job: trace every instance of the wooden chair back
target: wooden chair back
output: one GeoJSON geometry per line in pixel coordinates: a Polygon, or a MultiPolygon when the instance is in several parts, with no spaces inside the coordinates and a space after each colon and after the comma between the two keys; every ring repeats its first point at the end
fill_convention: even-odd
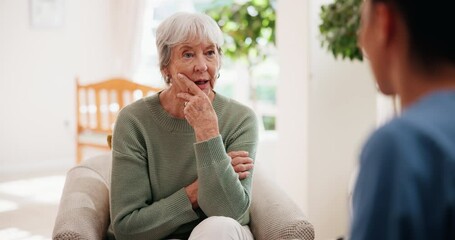
{"type": "Polygon", "coordinates": [[[79,79],[76,79],[76,113],[77,131],[76,138],[77,146],[76,162],[81,163],[83,156],[83,147],[92,147],[100,149],[109,149],[106,140],[107,136],[111,134],[115,123],[118,112],[127,105],[141,98],[160,91],[161,89],[136,83],[124,78],[113,78],[101,82],[85,84],[80,84],[79,79]]]}

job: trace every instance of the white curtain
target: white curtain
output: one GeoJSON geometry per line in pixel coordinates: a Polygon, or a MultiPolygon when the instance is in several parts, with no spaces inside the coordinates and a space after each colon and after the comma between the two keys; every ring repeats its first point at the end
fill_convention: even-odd
{"type": "Polygon", "coordinates": [[[134,81],[133,77],[139,63],[140,57],[140,47],[143,31],[143,25],[146,0],[112,0],[112,19],[113,27],[112,25],[113,40],[114,44],[113,49],[115,58],[114,61],[114,73],[118,76],[126,77],[134,81]]]}

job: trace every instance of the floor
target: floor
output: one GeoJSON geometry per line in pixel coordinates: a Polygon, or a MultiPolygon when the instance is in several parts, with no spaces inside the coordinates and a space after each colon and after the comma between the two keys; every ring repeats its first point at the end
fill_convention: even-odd
{"type": "Polygon", "coordinates": [[[64,184],[66,169],[62,169],[41,173],[29,174],[21,176],[17,175],[0,176],[0,240],[50,240],[52,236],[52,232],[61,194],[64,184]]]}

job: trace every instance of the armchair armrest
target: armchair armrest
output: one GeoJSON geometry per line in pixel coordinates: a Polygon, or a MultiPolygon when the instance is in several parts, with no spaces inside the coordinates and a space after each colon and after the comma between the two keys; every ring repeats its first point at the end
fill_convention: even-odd
{"type": "Polygon", "coordinates": [[[259,240],[266,239],[298,239],[313,240],[315,235],[313,226],[307,220],[305,216],[298,206],[288,197],[286,193],[270,180],[266,176],[262,169],[256,165],[254,176],[252,194],[252,201],[250,209],[250,227],[255,238],[259,240]]]}
{"type": "Polygon", "coordinates": [[[104,239],[110,222],[109,213],[109,196],[108,185],[106,180],[107,175],[105,175],[109,168],[110,160],[110,156],[101,156],[92,159],[70,169],[67,174],[65,183],[54,228],[53,235],[53,240],[80,239],[104,239]],[[103,164],[104,168],[100,168],[103,164]]]}

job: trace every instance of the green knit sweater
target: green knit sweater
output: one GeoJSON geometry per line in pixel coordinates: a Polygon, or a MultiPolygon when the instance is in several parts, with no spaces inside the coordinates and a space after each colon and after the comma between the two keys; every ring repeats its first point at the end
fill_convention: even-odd
{"type": "Polygon", "coordinates": [[[258,136],[257,122],[253,111],[237,102],[217,94],[214,99],[213,106],[217,114],[220,132],[219,136],[203,142],[195,143],[194,129],[183,119],[174,118],[163,109],[159,99],[159,93],[131,104],[123,109],[119,114],[113,134],[113,154],[111,192],[111,219],[116,238],[120,240],[178,238],[187,238],[195,226],[208,216],[226,216],[235,219],[242,225],[249,224],[249,208],[251,201],[252,174],[244,180],[239,180],[231,165],[231,160],[226,152],[242,150],[248,151],[251,158],[255,158],[258,136]],[[194,211],[184,188],[192,183],[198,178],[198,203],[200,207],[194,211]]]}

